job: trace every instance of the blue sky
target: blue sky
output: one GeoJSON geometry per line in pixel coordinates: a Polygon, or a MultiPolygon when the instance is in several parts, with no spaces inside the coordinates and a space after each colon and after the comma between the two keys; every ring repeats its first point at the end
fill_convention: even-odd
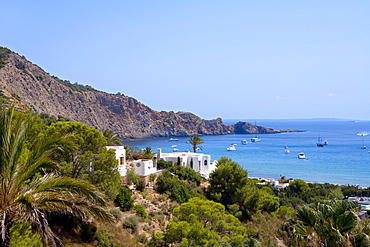
{"type": "Polygon", "coordinates": [[[0,44],[22,55],[51,74],[63,79],[94,87],[99,90],[111,93],[119,92],[135,98],[155,110],[189,111],[207,119],[219,117],[226,119],[340,118],[359,119],[370,119],[370,1],[283,1],[205,1],[117,1],[80,1],[20,0],[2,2],[1,7],[2,22],[0,44]]]}

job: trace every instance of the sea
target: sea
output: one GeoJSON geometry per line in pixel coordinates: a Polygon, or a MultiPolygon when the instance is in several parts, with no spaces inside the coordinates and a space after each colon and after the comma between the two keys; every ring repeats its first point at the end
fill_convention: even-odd
{"type": "MultiPolygon", "coordinates": [[[[266,120],[232,119],[234,120],[224,120],[224,124],[233,124],[239,121],[243,121],[279,130],[289,129],[303,131],[297,132],[270,134],[260,134],[256,136],[262,140],[254,143],[249,140],[257,135],[251,134],[239,134],[202,136],[204,143],[200,145],[203,149],[197,151],[211,155],[213,161],[225,156],[240,164],[248,173],[248,177],[257,177],[278,179],[285,175],[285,179],[293,178],[313,182],[352,185],[363,187],[370,187],[370,121],[365,121],[334,119],[266,120]],[[327,141],[328,145],[319,147],[315,144],[320,140],[327,141]],[[236,150],[232,151],[226,150],[231,144],[235,144],[236,150]],[[298,153],[305,153],[306,159],[298,159],[298,153]],[[248,145],[242,145],[242,140],[248,140],[248,145]],[[286,148],[291,152],[285,153],[286,148]]],[[[154,153],[159,147],[164,152],[173,152],[173,145],[179,151],[192,151],[191,145],[187,142],[190,137],[172,137],[175,141],[169,138],[139,139],[124,141],[124,145],[134,146],[140,148],[151,147],[154,153]]]]}

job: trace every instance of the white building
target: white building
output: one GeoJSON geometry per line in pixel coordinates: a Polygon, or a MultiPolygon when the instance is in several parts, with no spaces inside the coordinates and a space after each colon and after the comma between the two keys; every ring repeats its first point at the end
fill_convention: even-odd
{"type": "Polygon", "coordinates": [[[200,153],[182,152],[166,153],[162,153],[160,148],[159,148],[155,157],[151,160],[138,160],[126,161],[126,151],[123,146],[107,146],[106,149],[114,149],[118,165],[118,170],[122,178],[123,176],[124,178],[129,170],[134,170],[137,175],[142,176],[149,176],[149,175],[157,172],[157,160],[163,159],[165,161],[170,161],[174,163],[172,164],[177,164],[178,160],[180,160],[181,165],[185,167],[191,167],[202,176],[208,179],[210,174],[216,169],[217,161],[211,162],[211,156],[206,154],[200,153]]]}
{"type": "Polygon", "coordinates": [[[128,162],[128,167],[135,170],[135,173],[141,176],[149,176],[149,175],[157,172],[157,168],[155,162],[152,161],[154,160],[134,160],[128,162]]]}
{"type": "Polygon", "coordinates": [[[215,159],[212,163],[211,160],[211,156],[206,154],[201,153],[181,152],[166,153],[162,153],[160,148],[158,148],[157,153],[157,160],[163,159],[165,161],[170,161],[174,163],[174,164],[178,162],[180,160],[181,165],[185,167],[191,167],[191,163],[192,164],[192,168],[202,176],[206,178],[207,179],[209,178],[209,174],[213,172],[216,168],[217,164],[217,162],[215,159]]]}
{"type": "Polygon", "coordinates": [[[115,151],[115,155],[118,162],[118,164],[117,168],[121,176],[122,177],[126,176],[128,169],[126,165],[126,151],[124,148],[124,146],[106,146],[107,149],[114,149],[115,151]]]}

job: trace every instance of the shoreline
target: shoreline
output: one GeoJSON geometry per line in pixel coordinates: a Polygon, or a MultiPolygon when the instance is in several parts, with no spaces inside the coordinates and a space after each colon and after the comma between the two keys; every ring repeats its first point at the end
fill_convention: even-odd
{"type": "MultiPolygon", "coordinates": [[[[305,183],[310,184],[329,184],[337,186],[353,186],[358,188],[359,189],[366,189],[369,187],[364,187],[364,186],[344,184],[334,183],[323,182],[307,181],[303,180],[305,183]]],[[[274,181],[279,181],[280,179],[271,178],[255,177],[247,177],[250,179],[255,179],[260,181],[264,181],[262,180],[272,183],[274,181]]],[[[295,180],[294,177],[293,180],[295,180]]]]}

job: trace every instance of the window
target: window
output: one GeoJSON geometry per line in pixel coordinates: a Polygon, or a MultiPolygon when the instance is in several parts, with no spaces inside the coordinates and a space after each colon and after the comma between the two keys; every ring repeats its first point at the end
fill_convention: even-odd
{"type": "Polygon", "coordinates": [[[204,164],[206,167],[207,164],[207,160],[204,160],[204,164]]]}
{"type": "Polygon", "coordinates": [[[123,165],[124,163],[124,157],[120,157],[120,165],[123,165]]]}
{"type": "Polygon", "coordinates": [[[139,167],[142,165],[139,163],[137,163],[136,166],[139,167]]]}

